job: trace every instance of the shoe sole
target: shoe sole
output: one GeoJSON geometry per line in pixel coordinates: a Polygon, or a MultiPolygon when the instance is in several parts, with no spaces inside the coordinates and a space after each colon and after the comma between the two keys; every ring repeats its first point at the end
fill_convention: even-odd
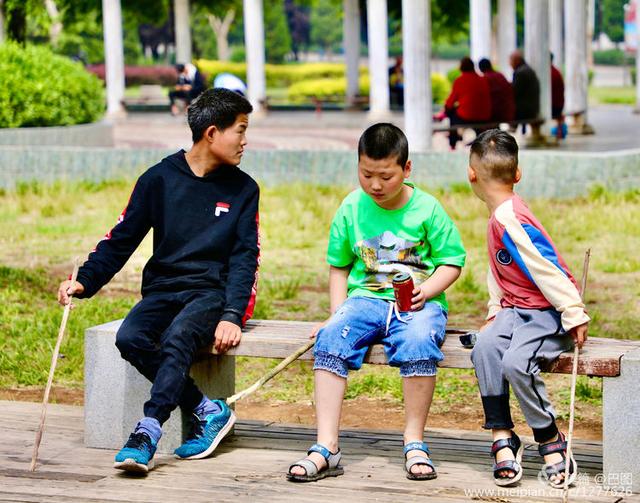
{"type": "Polygon", "coordinates": [[[211,455],[225,436],[227,435],[235,423],[237,418],[235,414],[232,410],[230,416],[227,422],[216,437],[210,446],[204,451],[198,454],[193,455],[188,457],[182,457],[175,455],[179,459],[188,460],[205,458],[211,455]]]}
{"type": "Polygon", "coordinates": [[[135,473],[147,473],[154,468],[154,464],[153,460],[150,460],[148,464],[146,465],[136,462],[133,458],[128,458],[121,462],[114,462],[113,468],[135,473]]]}
{"type": "Polygon", "coordinates": [[[287,480],[291,482],[296,482],[300,483],[317,481],[329,477],[336,477],[340,476],[344,474],[344,469],[340,466],[330,469],[326,469],[312,475],[297,475],[289,473],[287,475],[287,480]]]}

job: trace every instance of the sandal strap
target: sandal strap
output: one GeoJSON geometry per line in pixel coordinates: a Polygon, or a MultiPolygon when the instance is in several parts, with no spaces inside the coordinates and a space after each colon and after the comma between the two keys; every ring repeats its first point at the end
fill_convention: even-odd
{"type": "Polygon", "coordinates": [[[307,454],[318,453],[324,457],[327,463],[327,468],[334,468],[339,465],[341,458],[341,452],[339,449],[336,453],[332,453],[329,449],[322,445],[316,443],[308,450],[307,454]]]}
{"type": "Polygon", "coordinates": [[[299,466],[305,470],[307,476],[316,475],[319,471],[319,470],[316,464],[308,458],[304,458],[290,465],[289,470],[290,474],[293,467],[299,466]]]}
{"type": "Polygon", "coordinates": [[[417,455],[406,460],[405,465],[407,472],[410,472],[411,468],[415,465],[424,465],[429,466],[435,473],[435,467],[431,459],[425,456],[417,455]]]}
{"type": "Polygon", "coordinates": [[[410,442],[403,447],[403,453],[406,457],[407,453],[412,450],[418,450],[430,455],[430,451],[427,442],[413,441],[415,442],[410,442]]]}
{"type": "Polygon", "coordinates": [[[513,432],[511,438],[505,438],[497,440],[492,443],[490,455],[494,457],[496,456],[498,451],[505,448],[509,448],[513,453],[515,457],[521,445],[521,441],[519,437],[513,432]]]}
{"type": "MultiPolygon", "coordinates": [[[[515,460],[505,460],[497,463],[494,463],[493,468],[494,478],[496,478],[497,473],[500,471],[506,470],[510,471],[516,475],[521,471],[521,465],[515,460]]],[[[502,478],[507,478],[505,477],[499,477],[502,478]]]]}
{"type": "Polygon", "coordinates": [[[551,443],[539,444],[538,449],[540,455],[545,456],[554,453],[564,453],[567,449],[567,443],[563,434],[560,431],[558,434],[558,440],[551,443]]]}

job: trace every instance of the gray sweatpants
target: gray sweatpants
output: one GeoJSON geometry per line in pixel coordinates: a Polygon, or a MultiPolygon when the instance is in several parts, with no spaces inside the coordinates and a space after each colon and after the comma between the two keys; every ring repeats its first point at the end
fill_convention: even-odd
{"type": "Polygon", "coordinates": [[[544,383],[540,376],[541,366],[545,363],[555,360],[562,352],[572,349],[574,340],[562,329],[559,313],[552,309],[545,310],[514,308],[503,308],[488,327],[480,333],[471,355],[479,385],[485,416],[484,429],[509,429],[513,428],[509,405],[509,385],[513,389],[528,424],[532,429],[536,441],[544,442],[554,437],[558,431],[555,422],[555,412],[548,398],[544,383]]]}

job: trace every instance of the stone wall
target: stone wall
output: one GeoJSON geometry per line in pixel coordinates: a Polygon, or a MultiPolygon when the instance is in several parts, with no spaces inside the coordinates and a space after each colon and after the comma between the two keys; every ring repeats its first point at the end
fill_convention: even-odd
{"type": "MultiPolygon", "coordinates": [[[[95,181],[118,178],[133,178],[171,152],[166,150],[68,147],[27,147],[0,147],[0,188],[11,189],[20,181],[38,180],[45,183],[61,180],[85,179],[95,181]]],[[[565,198],[587,194],[592,186],[601,185],[613,191],[627,190],[640,187],[640,149],[601,153],[585,153],[542,151],[523,151],[520,157],[523,178],[518,191],[526,197],[542,197],[565,198]]],[[[295,182],[332,185],[356,185],[357,153],[334,151],[247,151],[241,167],[266,186],[295,182]]],[[[455,184],[466,184],[467,154],[425,153],[412,155],[413,165],[412,180],[427,187],[446,187],[455,184]]]]}
{"type": "Polygon", "coordinates": [[[114,145],[112,124],[104,120],[95,123],[64,126],[11,128],[0,128],[0,146],[8,145],[63,146],[81,145],[85,147],[110,147],[114,145]]]}

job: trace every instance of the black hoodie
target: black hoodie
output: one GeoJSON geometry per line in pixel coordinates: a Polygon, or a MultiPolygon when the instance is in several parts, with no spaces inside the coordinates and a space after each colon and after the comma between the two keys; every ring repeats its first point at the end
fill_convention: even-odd
{"type": "Polygon", "coordinates": [[[197,177],[187,164],[184,151],[179,151],[147,170],[137,181],[128,204],[115,226],[96,247],[79,271],[77,279],[86,289],[79,297],[91,297],[120,270],[151,228],[153,228],[153,254],[144,268],[141,288],[143,296],[153,293],[205,289],[219,289],[225,293],[226,302],[222,319],[241,325],[252,315],[255,298],[255,287],[259,257],[258,214],[259,187],[252,178],[235,166],[222,166],[204,177],[197,177]]]}

